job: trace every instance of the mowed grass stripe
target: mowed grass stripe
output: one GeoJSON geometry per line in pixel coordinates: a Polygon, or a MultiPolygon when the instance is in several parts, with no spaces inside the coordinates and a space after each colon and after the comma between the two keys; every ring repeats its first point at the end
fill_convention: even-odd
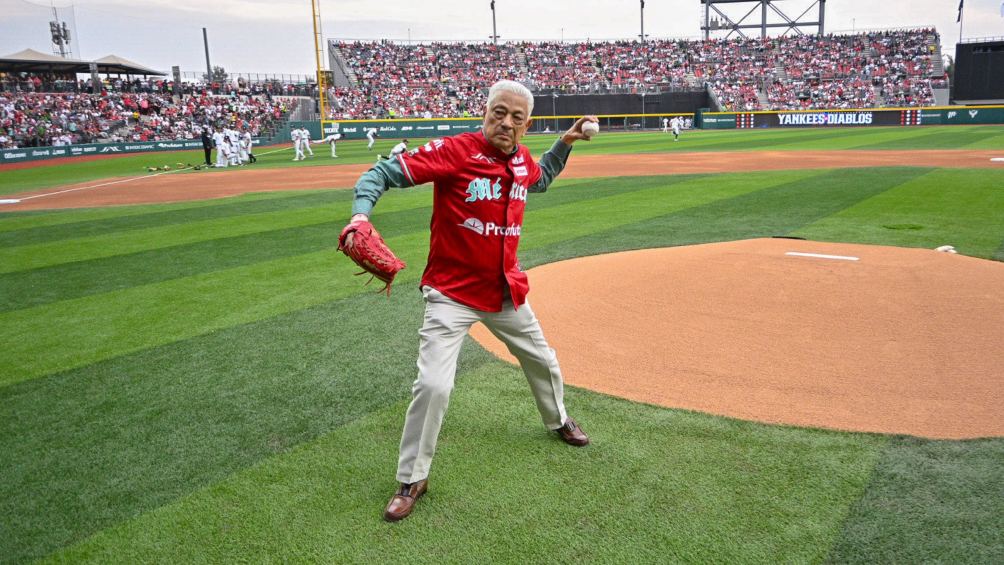
{"type": "Polygon", "coordinates": [[[0,248],[95,236],[140,229],[182,224],[201,220],[240,216],[264,212],[299,209],[337,202],[349,202],[352,195],[346,191],[312,191],[307,193],[275,193],[278,197],[267,199],[228,201],[211,200],[202,202],[201,206],[172,209],[148,209],[147,211],[107,218],[63,223],[59,225],[43,225],[0,233],[0,248]]]}
{"type": "MultiPolygon", "coordinates": [[[[79,261],[12,273],[0,274],[0,312],[14,310],[202,274],[329,249],[337,248],[339,235],[347,220],[339,219],[330,222],[216,239],[85,261],[79,261]]],[[[388,227],[382,233],[387,238],[428,229],[430,211],[427,207],[399,211],[378,211],[373,220],[388,227]]]]}
{"type": "MultiPolygon", "coordinates": [[[[0,386],[78,367],[116,356],[343,298],[362,292],[365,279],[352,277],[360,269],[334,248],[301,255],[75,299],[0,314],[0,338],[6,345],[6,362],[0,369],[0,386]]],[[[425,232],[388,239],[388,243],[412,267],[401,276],[400,285],[419,278],[427,247],[428,236],[425,232]]]]}
{"type": "Polygon", "coordinates": [[[0,214],[0,233],[11,231],[26,230],[119,218],[161,212],[189,210],[202,207],[224,205],[237,202],[245,202],[298,196],[302,192],[270,192],[246,194],[218,199],[142,205],[93,208],[27,211],[23,212],[9,212],[0,214]]]}
{"type": "Polygon", "coordinates": [[[22,562],[38,558],[107,527],[167,503],[298,444],[309,441],[363,415],[407,398],[414,376],[422,302],[417,292],[399,287],[392,299],[371,293],[149,349],[55,375],[0,388],[0,475],[0,511],[5,518],[0,544],[0,561],[22,562]]]}
{"type": "Polygon", "coordinates": [[[795,182],[805,182],[821,173],[817,171],[785,171],[777,172],[692,178],[685,181],[665,185],[659,184],[638,192],[611,195],[601,198],[539,210],[526,217],[520,248],[527,251],[561,241],[571,240],[617,227],[621,227],[679,211],[727,201],[740,196],[759,191],[768,191],[779,185],[795,182]],[[588,221],[575,220],[588,217],[588,221]]]}
{"type": "Polygon", "coordinates": [[[776,428],[642,405],[574,389],[567,390],[567,403],[592,436],[593,444],[584,449],[571,448],[543,429],[522,374],[491,359],[460,375],[441,437],[428,493],[413,516],[396,526],[384,523],[379,515],[395,485],[393,475],[405,402],[389,407],[178,501],[98,534],[54,556],[50,561],[193,562],[253,559],[359,563],[396,561],[406,554],[412,562],[627,562],[632,561],[817,562],[824,558],[851,503],[860,496],[884,439],[878,437],[776,428]]]}
{"type": "Polygon", "coordinates": [[[992,259],[1004,239],[1004,170],[981,170],[939,169],[927,173],[839,212],[818,220],[797,230],[794,234],[812,239],[932,248],[948,244],[955,245],[962,254],[992,259]]]}
{"type": "MultiPolygon", "coordinates": [[[[4,249],[0,248],[0,274],[33,269],[75,261],[82,261],[210,240],[294,227],[318,224],[339,220],[347,222],[352,209],[348,202],[337,201],[307,208],[254,213],[238,216],[215,217],[180,224],[130,230],[96,236],[71,239],[4,249]]],[[[397,199],[384,210],[389,211],[426,205],[423,198],[412,195],[397,199]]]]}
{"type": "Polygon", "coordinates": [[[1004,438],[963,441],[935,441],[899,436],[890,440],[883,450],[863,497],[854,504],[840,538],[827,561],[835,563],[1004,563],[1004,438]]]}
{"type": "Polygon", "coordinates": [[[213,218],[181,224],[147,228],[4,249],[0,249],[0,274],[51,266],[74,261],[83,261],[211,240],[226,237],[232,237],[294,227],[325,223],[340,219],[347,222],[351,206],[346,201],[300,209],[265,212],[233,217],[213,218]]]}
{"type": "Polygon", "coordinates": [[[922,129],[923,135],[890,139],[880,143],[864,145],[860,149],[886,149],[905,150],[916,149],[919,143],[924,149],[973,149],[979,146],[982,142],[1000,137],[1001,132],[976,126],[971,126],[960,132],[952,131],[946,131],[940,128],[936,130],[922,129]]]}
{"type": "MultiPolygon", "coordinates": [[[[346,221],[340,219],[332,222],[215,239],[116,256],[60,264],[31,270],[0,274],[0,312],[25,308],[208,272],[219,271],[243,265],[336,247],[338,234],[346,221]]],[[[633,178],[591,180],[579,179],[557,184],[545,195],[535,195],[530,198],[531,208],[537,210],[612,194],[621,195],[655,186],[667,186],[694,176],[633,178]]],[[[414,190],[392,191],[375,210],[373,218],[385,237],[393,237],[427,228],[432,208],[401,208],[410,197],[431,206],[431,189],[429,185],[414,190]]],[[[284,199],[276,203],[276,210],[284,210],[305,202],[297,197],[295,204],[284,199]]],[[[330,193],[315,194],[324,202],[330,193]]],[[[231,215],[236,211],[229,207],[222,215],[231,215]]],[[[260,208],[240,209],[247,214],[260,208]]],[[[178,218],[172,218],[170,224],[177,223],[178,218]]]]}
{"type": "Polygon", "coordinates": [[[939,135],[937,131],[920,127],[892,129],[884,128],[871,132],[871,128],[865,128],[869,135],[863,135],[859,133],[855,129],[847,128],[832,132],[829,136],[801,143],[799,149],[808,150],[835,150],[892,149],[901,144],[906,148],[928,147],[928,137],[939,135]],[[846,132],[839,136],[838,132],[846,132]]]}
{"type": "Polygon", "coordinates": [[[890,169],[841,169],[815,173],[811,176],[727,199],[713,202],[563,241],[541,249],[530,249],[522,257],[523,265],[532,266],[574,257],[644,247],[659,247],[787,235],[807,224],[835,213],[925,173],[925,169],[894,168],[890,169]]]}

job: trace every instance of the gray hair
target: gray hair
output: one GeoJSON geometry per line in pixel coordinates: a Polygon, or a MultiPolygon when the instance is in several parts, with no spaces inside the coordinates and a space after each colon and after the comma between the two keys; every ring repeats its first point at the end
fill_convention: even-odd
{"type": "Polygon", "coordinates": [[[488,95],[487,107],[491,109],[497,97],[503,92],[510,92],[525,98],[528,104],[528,117],[532,114],[534,103],[534,97],[528,88],[521,83],[510,80],[499,80],[491,86],[488,95]]]}

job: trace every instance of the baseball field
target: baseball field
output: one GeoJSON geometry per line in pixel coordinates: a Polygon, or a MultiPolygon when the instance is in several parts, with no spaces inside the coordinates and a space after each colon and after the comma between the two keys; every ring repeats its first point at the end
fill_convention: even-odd
{"type": "MultiPolygon", "coordinates": [[[[332,160],[327,146],[314,146],[315,157],[296,163],[285,146],[260,148],[258,164],[238,170],[189,170],[201,151],[0,167],[0,197],[21,202],[0,205],[0,530],[0,562],[443,562],[1004,563],[1004,437],[958,440],[757,422],[679,408],[683,404],[639,402],[568,383],[565,406],[593,439],[588,448],[572,449],[542,428],[522,372],[470,339],[465,343],[427,494],[409,519],[390,525],[380,515],[392,491],[400,431],[413,382],[423,304],[416,287],[427,255],[431,186],[391,191],[378,204],[372,220],[407,265],[389,298],[378,293],[336,249],[338,234],[350,214],[352,180],[376,158],[361,142],[346,142],[332,160]]],[[[1004,162],[1004,127],[1000,126],[685,132],[678,144],[663,133],[603,134],[574,148],[567,171],[548,192],[529,197],[519,257],[527,269],[605,253],[776,237],[929,250],[948,243],[973,261],[1004,262],[1004,162]]],[[[597,340],[642,342],[655,351],[677,336],[610,329],[597,340]]],[[[970,400],[1004,418],[1004,369],[999,369],[985,397],[970,400]]],[[[973,316],[1004,338],[1000,312],[988,309],[973,316]]],[[[655,305],[689,300],[687,293],[660,290],[655,305]]],[[[537,157],[554,141],[551,136],[526,139],[537,157]]],[[[558,360],[574,360],[582,351],[558,348],[558,360]]],[[[956,345],[957,335],[938,336],[947,352],[956,345]]],[[[624,281],[641,278],[629,270],[609,274],[624,281]]],[[[381,139],[375,150],[387,152],[397,139],[381,139]]],[[[873,387],[883,389],[885,374],[873,374],[873,387]]],[[[902,325],[924,324],[926,310],[902,325]]],[[[917,351],[918,357],[939,359],[938,351],[917,351]]],[[[638,373],[635,385],[661,376],[638,373]]]]}

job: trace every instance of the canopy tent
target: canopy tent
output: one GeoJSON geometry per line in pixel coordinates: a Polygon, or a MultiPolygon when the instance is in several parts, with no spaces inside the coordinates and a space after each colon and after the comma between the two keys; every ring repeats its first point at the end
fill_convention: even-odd
{"type": "Polygon", "coordinates": [[[99,72],[108,74],[112,73],[136,75],[148,75],[165,76],[167,73],[152,69],[116,55],[111,54],[94,61],[97,63],[99,72]]]}
{"type": "Polygon", "coordinates": [[[63,58],[56,55],[42,53],[29,48],[0,58],[0,72],[22,72],[43,73],[48,72],[71,73],[84,73],[89,72],[89,63],[81,60],[63,58]]]}
{"type": "MultiPolygon", "coordinates": [[[[19,52],[0,57],[0,72],[61,73],[89,73],[91,62],[73,59],[67,59],[54,55],[39,52],[32,49],[26,49],[19,52]]],[[[117,74],[165,76],[167,73],[155,70],[115,55],[109,55],[95,61],[99,73],[106,74],[117,74]]]]}

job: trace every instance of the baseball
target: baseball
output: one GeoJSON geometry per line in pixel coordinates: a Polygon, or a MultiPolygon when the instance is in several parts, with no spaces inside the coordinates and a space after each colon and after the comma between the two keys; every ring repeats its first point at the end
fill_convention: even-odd
{"type": "Polygon", "coordinates": [[[598,123],[594,122],[585,122],[581,127],[583,135],[587,138],[590,138],[599,132],[599,127],[598,123]]]}

